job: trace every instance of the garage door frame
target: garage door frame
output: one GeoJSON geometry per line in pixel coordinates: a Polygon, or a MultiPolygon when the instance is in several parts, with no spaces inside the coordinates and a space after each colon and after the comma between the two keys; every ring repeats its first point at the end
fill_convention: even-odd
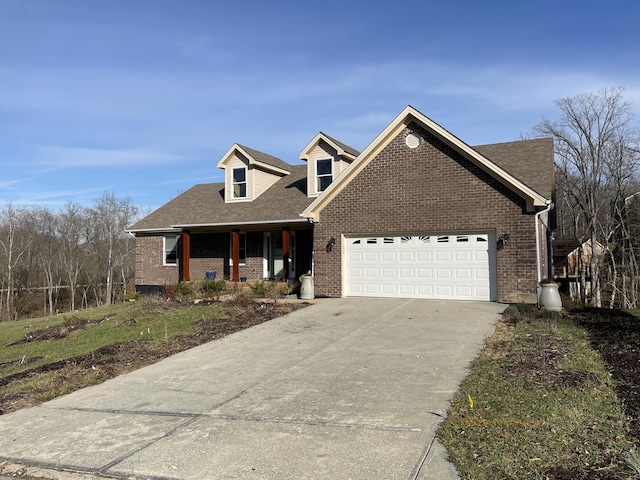
{"type": "MultiPolygon", "coordinates": [[[[353,240],[370,238],[385,239],[393,238],[397,243],[399,238],[407,238],[412,239],[430,237],[432,242],[436,242],[438,238],[447,237],[460,237],[476,235],[487,237],[487,253],[489,284],[488,299],[483,296],[482,300],[489,301],[497,301],[497,285],[496,236],[495,231],[484,231],[433,232],[405,233],[371,233],[342,235],[342,296],[349,296],[407,298],[421,298],[444,299],[475,300],[476,298],[455,297],[445,298],[441,294],[425,295],[424,290],[420,293],[408,294],[404,293],[392,294],[380,294],[354,293],[350,291],[349,256],[349,248],[353,240]]],[[[451,252],[463,251],[452,246],[451,252]]],[[[436,245],[427,245],[427,248],[434,249],[436,245]]],[[[435,286],[438,282],[434,281],[431,287],[435,286]]],[[[437,250],[431,250],[432,254],[437,250]]],[[[397,287],[400,291],[400,283],[397,287]]],[[[479,270],[479,274],[484,273],[479,270]]]]}

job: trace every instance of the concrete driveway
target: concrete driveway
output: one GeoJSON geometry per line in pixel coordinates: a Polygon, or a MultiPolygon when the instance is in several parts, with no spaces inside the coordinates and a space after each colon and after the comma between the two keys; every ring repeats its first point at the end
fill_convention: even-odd
{"type": "Polygon", "coordinates": [[[458,477],[433,435],[471,361],[476,357],[504,308],[504,304],[396,299],[346,299],[326,299],[297,312],[165,359],[159,363],[33,408],[0,416],[0,460],[8,462],[0,470],[5,476],[23,465],[39,466],[30,473],[45,478],[92,478],[100,475],[141,479],[453,479],[458,477]],[[82,472],[82,476],[55,470],[82,472]]]}

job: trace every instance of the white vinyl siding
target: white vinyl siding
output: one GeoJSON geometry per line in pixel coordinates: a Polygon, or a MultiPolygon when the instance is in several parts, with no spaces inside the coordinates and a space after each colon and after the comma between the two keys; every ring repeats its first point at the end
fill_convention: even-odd
{"type": "Polygon", "coordinates": [[[254,200],[276,183],[282,176],[273,174],[249,164],[249,160],[245,157],[237,153],[227,161],[225,165],[225,200],[228,202],[235,202],[250,201],[254,200]],[[234,168],[246,168],[246,196],[242,197],[235,196],[236,188],[233,176],[234,168]]]}
{"type": "Polygon", "coordinates": [[[276,183],[282,177],[265,171],[261,169],[257,168],[251,168],[250,171],[250,178],[253,186],[252,193],[252,199],[256,199],[263,193],[276,183]]]}

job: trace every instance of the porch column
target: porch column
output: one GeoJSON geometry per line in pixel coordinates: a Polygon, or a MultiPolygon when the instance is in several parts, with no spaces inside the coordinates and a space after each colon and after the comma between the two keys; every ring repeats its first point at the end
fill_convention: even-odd
{"type": "Polygon", "coordinates": [[[181,264],[182,276],[181,281],[190,281],[190,231],[182,231],[182,255],[181,264]]]}
{"type": "Polygon", "coordinates": [[[239,230],[235,229],[232,232],[232,256],[231,254],[232,262],[232,272],[231,279],[234,283],[239,281],[239,261],[240,239],[240,235],[239,230]]]}
{"type": "Polygon", "coordinates": [[[282,250],[283,260],[282,279],[285,283],[288,279],[290,274],[290,234],[289,227],[283,227],[282,234],[282,250]]]}

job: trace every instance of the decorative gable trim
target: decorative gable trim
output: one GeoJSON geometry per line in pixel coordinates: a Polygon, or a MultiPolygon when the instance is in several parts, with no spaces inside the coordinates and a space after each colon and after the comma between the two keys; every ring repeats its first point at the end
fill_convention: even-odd
{"type": "Polygon", "coordinates": [[[345,144],[321,132],[319,132],[303,149],[299,155],[300,160],[308,161],[312,152],[316,145],[318,145],[321,140],[325,142],[335,149],[338,155],[349,161],[353,161],[358,156],[360,152],[345,144]]]}
{"type": "Polygon", "coordinates": [[[235,143],[225,154],[217,164],[217,167],[222,169],[226,168],[226,163],[238,152],[248,160],[249,165],[253,165],[265,170],[281,176],[290,174],[291,170],[285,162],[275,157],[235,143]]]}
{"type": "Polygon", "coordinates": [[[538,207],[546,207],[547,199],[542,196],[458,138],[411,106],[407,106],[349,166],[322,194],[305,209],[301,215],[313,221],[318,221],[320,212],[332,200],[395,138],[411,123],[415,122],[460,153],[483,170],[527,201],[527,210],[533,212],[538,207]]]}

